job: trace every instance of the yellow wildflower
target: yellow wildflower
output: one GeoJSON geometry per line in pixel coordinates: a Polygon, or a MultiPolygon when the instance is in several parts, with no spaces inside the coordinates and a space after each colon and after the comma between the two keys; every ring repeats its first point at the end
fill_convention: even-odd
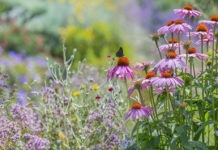
{"type": "Polygon", "coordinates": [[[77,116],[73,116],[73,120],[76,121],[77,121],[78,117],[77,119],[77,116]]]}
{"type": "Polygon", "coordinates": [[[72,96],[76,96],[80,95],[80,91],[74,91],[73,93],[72,91],[72,96]]]}
{"type": "Polygon", "coordinates": [[[99,89],[99,85],[98,84],[94,84],[93,87],[94,90],[98,90],[99,89]]]}
{"type": "Polygon", "coordinates": [[[63,140],[64,138],[65,140],[65,135],[61,132],[58,133],[59,138],[63,140]]]}

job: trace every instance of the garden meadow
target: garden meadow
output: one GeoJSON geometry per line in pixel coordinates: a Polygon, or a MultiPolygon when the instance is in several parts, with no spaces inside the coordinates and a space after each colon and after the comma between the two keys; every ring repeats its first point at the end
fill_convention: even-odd
{"type": "Polygon", "coordinates": [[[63,42],[61,49],[63,57],[62,61],[54,60],[49,57],[45,60],[37,57],[27,57],[23,54],[12,52],[8,54],[7,60],[1,52],[0,84],[0,149],[9,150],[89,150],[214,150],[218,149],[218,24],[218,12],[209,17],[198,21],[196,25],[192,22],[204,13],[196,9],[191,4],[187,4],[183,7],[171,10],[177,19],[171,20],[171,17],[149,37],[155,46],[153,52],[158,56],[158,60],[132,63],[132,58],[127,56],[128,50],[121,45],[113,49],[113,55],[101,56],[104,62],[101,67],[91,66],[85,61],[79,61],[75,58],[81,49],[74,49],[70,55],[67,45],[63,42]],[[10,84],[16,69],[28,72],[29,78],[24,75],[19,76],[19,81],[22,87],[10,84]],[[44,74],[39,76],[36,70],[44,74]]]}

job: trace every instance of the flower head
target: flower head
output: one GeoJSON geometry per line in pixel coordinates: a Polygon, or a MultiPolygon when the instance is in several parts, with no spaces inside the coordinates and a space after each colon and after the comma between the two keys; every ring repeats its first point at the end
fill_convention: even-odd
{"type": "Polygon", "coordinates": [[[101,98],[98,94],[95,98],[98,100],[101,98]]]}
{"type": "Polygon", "coordinates": [[[131,117],[134,122],[136,120],[134,119],[142,118],[140,119],[147,117],[145,118],[149,118],[150,114],[151,116],[152,110],[150,107],[145,107],[141,105],[142,104],[138,102],[134,102],[132,105],[132,108],[126,113],[124,118],[126,119],[130,117],[131,117]]]}
{"type": "Polygon", "coordinates": [[[130,65],[129,60],[127,57],[123,56],[121,57],[119,57],[117,61],[117,65],[113,68],[109,70],[108,75],[108,79],[110,79],[115,78],[113,77],[120,78],[122,80],[126,79],[124,78],[130,79],[128,78],[133,79],[133,70],[130,68],[129,63],[130,65]]]}
{"type": "Polygon", "coordinates": [[[165,87],[155,87],[155,91],[156,91],[158,95],[165,94],[166,92],[175,93],[176,92],[176,88],[171,86],[172,87],[168,87],[168,89],[165,87]]]}
{"type": "Polygon", "coordinates": [[[190,32],[191,36],[201,36],[202,35],[203,36],[208,34],[208,27],[203,23],[199,23],[197,27],[196,26],[196,31],[194,32],[190,32]]]}
{"type": "Polygon", "coordinates": [[[139,89],[140,91],[141,87],[142,83],[141,84],[142,80],[140,79],[135,81],[134,81],[132,85],[129,87],[128,92],[128,97],[130,97],[130,96],[134,91],[135,89],[139,89]]]}
{"type": "MultiPolygon", "coordinates": [[[[203,43],[208,44],[213,43],[214,38],[213,40],[213,34],[211,30],[210,29],[207,33],[207,35],[206,33],[203,37],[203,43]]],[[[200,45],[202,41],[201,40],[200,38],[198,41],[197,40],[195,44],[197,45],[200,45]]],[[[215,41],[216,41],[216,40],[215,39],[215,41]]]]}
{"type": "Polygon", "coordinates": [[[59,132],[58,135],[59,138],[63,140],[63,139],[67,138],[66,137],[63,132],[59,132]]]}
{"type": "Polygon", "coordinates": [[[24,138],[28,141],[25,143],[25,149],[29,149],[40,150],[48,149],[50,145],[50,143],[47,139],[41,138],[35,135],[28,134],[24,134],[24,138]]]}
{"type": "Polygon", "coordinates": [[[166,34],[172,32],[168,29],[174,24],[174,21],[168,21],[170,22],[166,22],[168,23],[164,26],[158,29],[158,33],[161,34],[166,34]]]}
{"type": "Polygon", "coordinates": [[[135,69],[139,70],[143,70],[147,71],[149,67],[152,63],[153,62],[137,62],[134,67],[135,69]]]}
{"type": "Polygon", "coordinates": [[[94,90],[98,90],[99,89],[99,85],[98,84],[94,84],[93,87],[94,90]]]}
{"type": "Polygon", "coordinates": [[[190,57],[196,58],[195,57],[200,60],[203,61],[201,60],[206,61],[208,59],[208,55],[200,53],[197,53],[195,48],[194,47],[190,47],[187,52],[187,54],[182,54],[178,57],[187,57],[185,56],[190,57]]]}
{"type": "Polygon", "coordinates": [[[72,91],[72,96],[75,96],[73,97],[80,95],[81,92],[79,91],[74,91],[73,93],[72,91]]]}
{"type": "Polygon", "coordinates": [[[189,29],[192,29],[192,27],[186,23],[183,22],[183,20],[176,20],[175,19],[174,24],[172,24],[169,28],[170,31],[174,33],[180,33],[185,32],[189,29]]]}
{"type": "Polygon", "coordinates": [[[107,89],[109,90],[107,91],[111,92],[115,89],[112,87],[111,87],[107,89]]]}
{"type": "Polygon", "coordinates": [[[201,12],[198,11],[193,9],[193,6],[189,4],[185,5],[182,9],[174,9],[174,13],[179,15],[183,17],[183,18],[187,16],[188,17],[196,17],[201,15],[201,12]]]}
{"type": "Polygon", "coordinates": [[[184,84],[183,80],[178,77],[174,77],[171,72],[167,71],[163,71],[161,74],[161,76],[152,78],[151,82],[153,86],[158,87],[171,87],[182,86],[184,84]]]}
{"type": "Polygon", "coordinates": [[[154,67],[155,68],[159,70],[164,70],[162,69],[167,68],[175,70],[177,68],[181,69],[185,67],[186,65],[184,61],[179,57],[177,55],[175,52],[176,51],[168,51],[165,59],[160,60],[154,67]]]}
{"type": "Polygon", "coordinates": [[[199,23],[202,23],[212,25],[213,28],[217,23],[218,25],[218,14],[215,15],[212,15],[210,18],[210,20],[200,20],[199,23]]]}

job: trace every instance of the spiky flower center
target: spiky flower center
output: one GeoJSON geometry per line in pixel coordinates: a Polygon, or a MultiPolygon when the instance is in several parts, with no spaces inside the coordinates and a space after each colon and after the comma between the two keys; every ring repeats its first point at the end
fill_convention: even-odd
{"type": "Polygon", "coordinates": [[[183,22],[183,20],[176,20],[175,19],[174,24],[182,24],[183,22]]]}
{"type": "Polygon", "coordinates": [[[168,51],[167,53],[167,57],[170,58],[176,58],[177,57],[177,53],[176,55],[175,51],[168,51]]]}
{"type": "Polygon", "coordinates": [[[207,26],[205,24],[202,23],[198,24],[198,25],[196,29],[197,32],[207,32],[208,30],[207,26]]]}
{"type": "Polygon", "coordinates": [[[120,66],[129,66],[129,59],[128,58],[123,56],[124,57],[120,57],[117,61],[117,65],[120,66]]]}
{"type": "Polygon", "coordinates": [[[218,15],[212,15],[210,18],[211,22],[212,21],[218,22],[218,15]]]}
{"type": "Polygon", "coordinates": [[[156,75],[153,71],[151,71],[147,73],[145,77],[147,79],[157,76],[156,75]]]}
{"type": "Polygon", "coordinates": [[[193,6],[189,4],[188,4],[183,7],[183,8],[187,10],[193,10],[193,6]]]}
{"type": "Polygon", "coordinates": [[[178,43],[178,39],[176,38],[170,38],[172,39],[168,39],[168,43],[172,44],[173,43],[178,43]]]}
{"type": "Polygon", "coordinates": [[[194,47],[190,47],[188,50],[188,54],[191,54],[196,53],[196,49],[194,47]]]}
{"type": "Polygon", "coordinates": [[[169,26],[175,23],[173,22],[175,21],[168,21],[167,24],[167,26],[169,26]]]}
{"type": "Polygon", "coordinates": [[[138,102],[134,102],[132,105],[132,109],[141,109],[142,105],[138,102]]]}
{"type": "Polygon", "coordinates": [[[167,78],[171,78],[172,77],[172,73],[167,71],[163,71],[165,72],[162,72],[162,77],[167,78]]]}

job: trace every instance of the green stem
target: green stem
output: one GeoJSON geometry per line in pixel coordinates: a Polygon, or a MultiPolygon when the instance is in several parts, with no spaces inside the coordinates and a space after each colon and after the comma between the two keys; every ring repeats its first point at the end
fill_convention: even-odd
{"type": "Polygon", "coordinates": [[[212,66],[214,64],[215,52],[216,52],[215,49],[215,39],[214,35],[215,37],[216,24],[215,25],[213,29],[213,37],[212,50],[212,66]]]}
{"type": "Polygon", "coordinates": [[[140,99],[142,106],[145,106],[145,102],[144,102],[142,94],[140,88],[137,88],[137,90],[139,94],[140,99]]]}
{"type": "MultiPolygon", "coordinates": [[[[193,127],[192,123],[193,113],[194,115],[193,108],[193,103],[192,90],[192,82],[190,85],[190,99],[191,113],[191,120],[190,118],[191,122],[191,127],[192,129],[193,127]]],[[[190,60],[190,74],[192,74],[192,69],[193,63],[192,65],[193,61],[193,58],[190,58],[189,62],[190,60]]],[[[191,137],[193,138],[194,137],[194,133],[193,129],[191,131],[191,137]]]]}
{"type": "MultiPolygon", "coordinates": [[[[202,100],[204,100],[204,78],[202,75],[202,100]]],[[[201,35],[201,53],[203,54],[204,53],[203,50],[203,35],[201,35]]],[[[202,59],[201,64],[201,70],[202,68],[201,73],[202,73],[204,69],[204,64],[202,59]]]]}
{"type": "Polygon", "coordinates": [[[160,59],[162,59],[162,57],[159,46],[157,41],[155,41],[155,44],[157,48],[159,53],[160,59]]]}
{"type": "Polygon", "coordinates": [[[178,34],[178,38],[179,50],[179,54],[181,54],[180,41],[180,30],[178,34]]]}
{"type": "Polygon", "coordinates": [[[154,100],[153,92],[153,88],[152,86],[149,90],[150,94],[149,93],[151,100],[151,102],[153,107],[156,120],[157,122],[158,120],[158,116],[156,106],[154,100]]]}
{"type": "MultiPolygon", "coordinates": [[[[194,62],[192,65],[193,69],[193,73],[194,79],[196,79],[196,75],[194,62]]],[[[195,85],[195,96],[199,95],[197,93],[197,87],[195,85]]]]}

